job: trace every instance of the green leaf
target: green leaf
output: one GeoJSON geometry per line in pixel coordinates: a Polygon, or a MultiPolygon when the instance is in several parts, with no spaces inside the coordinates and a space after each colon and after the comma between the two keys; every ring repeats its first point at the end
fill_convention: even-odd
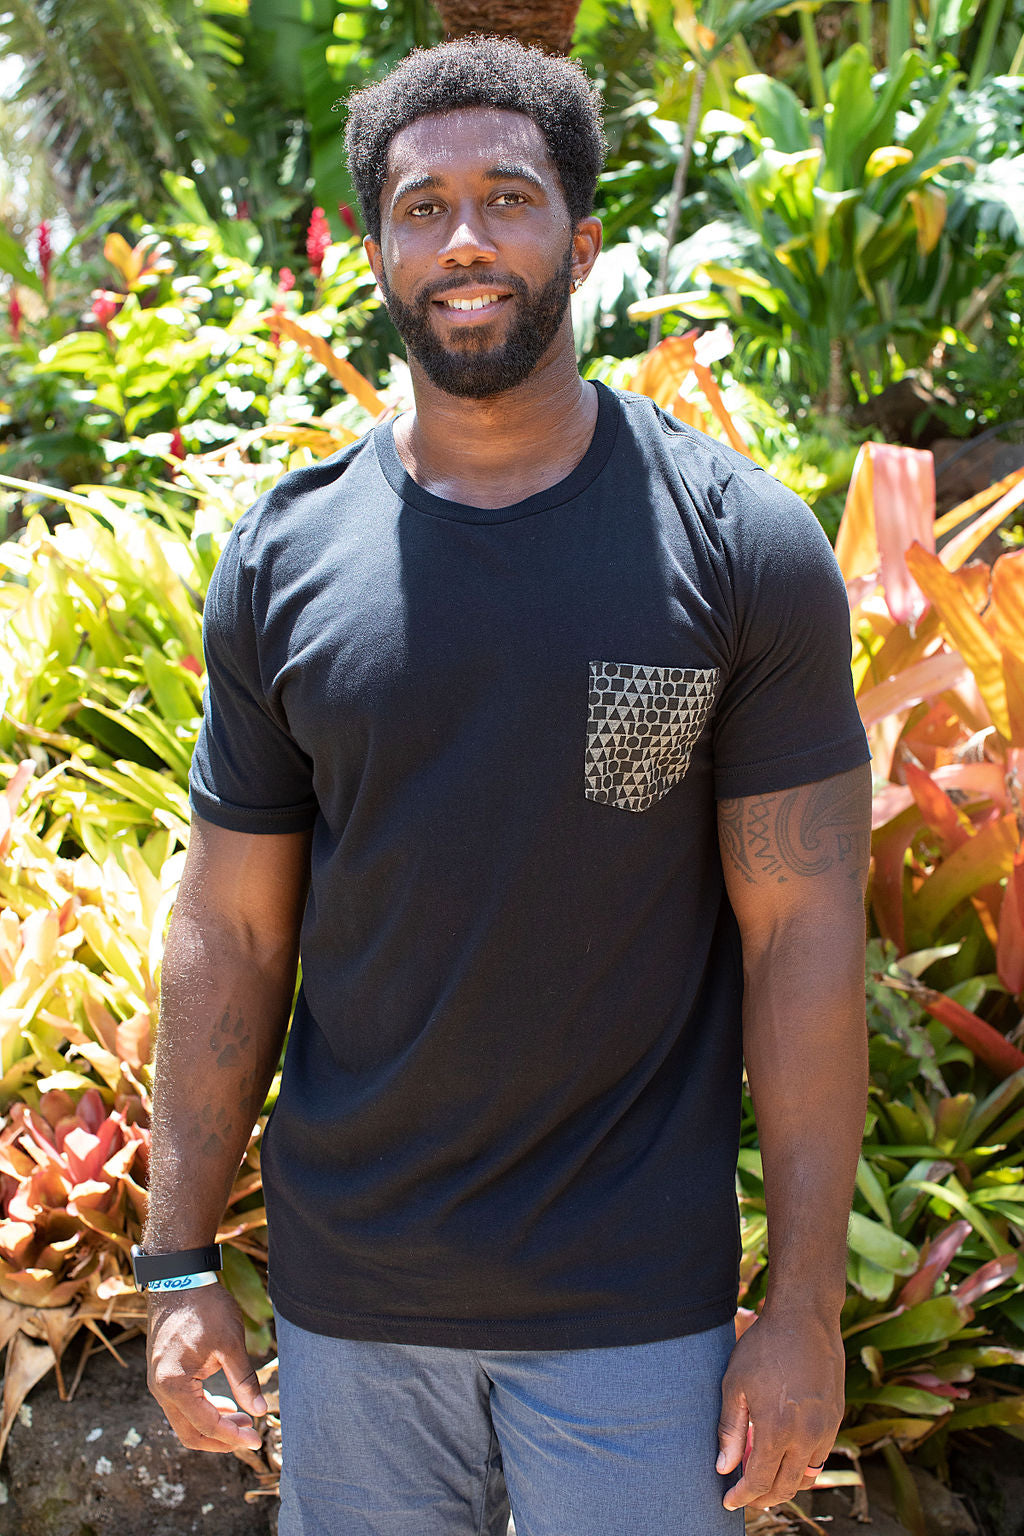
{"type": "Polygon", "coordinates": [[[754,121],[763,138],[770,138],[778,150],[784,153],[795,153],[813,148],[808,115],[800,100],[788,86],[770,76],[762,74],[742,77],[736,81],[736,91],[754,105],[754,121]]]}
{"type": "Polygon", "coordinates": [[[1004,1398],[990,1403],[955,1408],[949,1420],[949,1426],[952,1430],[1024,1424],[1024,1396],[1013,1398],[1004,1398]]]}
{"type": "Polygon", "coordinates": [[[886,1190],[876,1172],[862,1154],[859,1159],[856,1178],[856,1186],[863,1197],[886,1227],[891,1229],[893,1224],[886,1190]]]}
{"type": "Polygon", "coordinates": [[[919,1263],[919,1253],[913,1245],[893,1232],[890,1228],[857,1212],[851,1212],[848,1233],[848,1239],[851,1250],[876,1265],[897,1275],[911,1275],[919,1263]]]}
{"type": "Polygon", "coordinates": [[[922,1302],[908,1309],[902,1314],[858,1335],[859,1347],[870,1345],[884,1352],[893,1349],[905,1349],[939,1342],[955,1335],[962,1329],[965,1311],[952,1295],[945,1295],[922,1302]]]}
{"type": "Polygon", "coordinates": [[[889,1384],[877,1388],[869,1386],[861,1389],[847,1390],[847,1401],[851,1403],[868,1404],[891,1408],[909,1415],[926,1415],[939,1416],[950,1412],[951,1400],[923,1389],[897,1384],[889,1384]]]}
{"type": "Polygon", "coordinates": [[[42,295],[42,284],[38,275],[27,265],[25,253],[21,245],[7,230],[0,226],[0,269],[13,278],[15,282],[42,295]]]}
{"type": "Polygon", "coordinates": [[[227,1243],[222,1249],[223,1273],[225,1284],[247,1317],[258,1323],[266,1322],[272,1315],[272,1307],[268,1299],[264,1283],[254,1263],[249,1257],[227,1243]]]}
{"type": "Polygon", "coordinates": [[[877,103],[872,84],[873,68],[866,49],[859,43],[850,46],[842,53],[832,79],[829,95],[831,107],[825,118],[825,160],[824,173],[826,184],[832,191],[855,186],[861,177],[853,168],[853,159],[876,111],[877,103]]]}
{"type": "MultiPolygon", "coordinates": [[[[965,1193],[958,1189],[951,1188],[949,1184],[941,1185],[928,1180],[909,1180],[903,1181],[909,1185],[913,1184],[930,1195],[934,1200],[963,1216],[997,1256],[1009,1250],[1009,1245],[1001,1241],[989,1223],[975,1207],[965,1193]]],[[[940,1214],[947,1215],[945,1211],[940,1210],[940,1214]]]]}

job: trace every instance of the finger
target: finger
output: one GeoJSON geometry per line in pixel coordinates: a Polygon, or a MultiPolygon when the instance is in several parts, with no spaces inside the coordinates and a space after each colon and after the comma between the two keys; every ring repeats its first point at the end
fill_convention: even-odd
{"type": "Polygon", "coordinates": [[[221,1440],[212,1439],[197,1430],[190,1420],[171,1407],[161,1404],[165,1416],[174,1434],[186,1449],[218,1454],[229,1454],[235,1449],[232,1445],[221,1440]]]}
{"type": "Polygon", "coordinates": [[[731,1393],[723,1385],[723,1403],[718,1429],[719,1452],[716,1463],[716,1471],[723,1475],[730,1473],[740,1465],[746,1449],[750,1419],[748,1402],[744,1392],[731,1393]]]}
{"type": "Polygon", "coordinates": [[[801,1487],[805,1478],[807,1463],[806,1446],[795,1446],[786,1451],[779,1466],[773,1483],[768,1493],[767,1504],[772,1505],[784,1502],[792,1498],[801,1487]]]}
{"type": "Polygon", "coordinates": [[[220,1353],[218,1357],[237,1404],[255,1417],[264,1416],[268,1411],[268,1406],[259,1386],[256,1370],[247,1354],[242,1353],[240,1361],[237,1356],[220,1353]]]}
{"type": "MultiPolygon", "coordinates": [[[[233,1450],[239,1444],[251,1449],[259,1449],[263,1441],[246,1414],[242,1424],[235,1422],[235,1415],[222,1413],[205,1392],[198,1378],[179,1379],[173,1389],[164,1388],[156,1393],[165,1413],[171,1419],[172,1410],[179,1420],[189,1427],[189,1432],[233,1450]]],[[[172,1424],[181,1439],[181,1434],[177,1424],[172,1424]]]]}
{"type": "Polygon", "coordinates": [[[809,1459],[809,1464],[805,1467],[801,1485],[801,1491],[815,1486],[817,1479],[824,1470],[828,1455],[831,1454],[831,1445],[827,1452],[820,1450],[809,1459]]]}
{"type": "Polygon", "coordinates": [[[766,1509],[778,1474],[780,1462],[779,1452],[763,1441],[760,1445],[755,1433],[753,1448],[739,1481],[728,1490],[723,1500],[724,1508],[735,1509],[750,1505],[766,1509]]]}

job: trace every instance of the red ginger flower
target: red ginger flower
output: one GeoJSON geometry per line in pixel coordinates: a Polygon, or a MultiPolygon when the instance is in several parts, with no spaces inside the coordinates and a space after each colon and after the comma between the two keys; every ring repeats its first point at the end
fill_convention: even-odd
{"type": "Polygon", "coordinates": [[[51,228],[49,220],[42,220],[36,229],[39,265],[45,290],[49,288],[52,259],[51,228]]]}
{"type": "Polygon", "coordinates": [[[169,452],[171,457],[178,460],[183,460],[185,457],[185,451],[180,428],[175,427],[171,435],[169,447],[169,452]]]}
{"type": "Polygon", "coordinates": [[[14,342],[19,339],[23,313],[16,292],[12,289],[8,303],[8,316],[11,335],[14,342]]]}
{"type": "MultiPolygon", "coordinates": [[[[272,316],[282,315],[286,312],[285,296],[296,286],[296,280],[293,272],[288,267],[282,267],[279,272],[277,293],[274,301],[271,306],[272,316]]],[[[272,317],[269,323],[269,328],[275,344],[279,343],[280,330],[272,317]]]]}
{"type": "Polygon", "coordinates": [[[353,236],[358,235],[358,225],[352,210],[350,206],[346,203],[339,203],[338,210],[340,217],[353,236]]]}
{"type": "Polygon", "coordinates": [[[124,300],[123,296],[110,290],[97,289],[93,291],[93,303],[91,307],[91,315],[99,326],[106,332],[110,320],[114,318],[124,300]]]}
{"type": "Polygon", "coordinates": [[[306,249],[311,268],[315,276],[320,277],[324,255],[332,242],[329,226],[323,208],[318,206],[313,209],[307,232],[306,249]]]}

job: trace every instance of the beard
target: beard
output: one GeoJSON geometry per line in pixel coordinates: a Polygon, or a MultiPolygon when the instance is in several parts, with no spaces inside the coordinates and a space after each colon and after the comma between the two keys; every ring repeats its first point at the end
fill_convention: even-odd
{"type": "Polygon", "coordinates": [[[453,346],[443,342],[434,330],[430,304],[445,293],[454,293],[474,279],[469,268],[456,275],[448,282],[419,293],[409,305],[396,296],[385,275],[380,284],[390,318],[410,353],[436,388],[456,397],[480,399],[509,391],[524,382],[555,338],[568,308],[571,289],[572,249],[570,245],[554,276],[537,291],[531,291],[522,278],[506,277],[494,285],[509,290],[516,303],[516,312],[503,343],[489,344],[488,333],[492,327],[486,324],[467,329],[453,346]]]}

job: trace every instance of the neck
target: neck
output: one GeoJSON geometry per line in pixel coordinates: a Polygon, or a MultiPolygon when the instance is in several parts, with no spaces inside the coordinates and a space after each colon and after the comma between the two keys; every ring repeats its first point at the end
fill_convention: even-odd
{"type": "Polygon", "coordinates": [[[458,398],[435,388],[410,357],[415,406],[413,412],[399,419],[394,428],[396,448],[413,480],[436,495],[485,508],[509,505],[560,481],[577,465],[589,446],[597,414],[596,390],[580,378],[570,331],[565,339],[561,332],[528,379],[514,389],[481,400],[458,398]]]}

